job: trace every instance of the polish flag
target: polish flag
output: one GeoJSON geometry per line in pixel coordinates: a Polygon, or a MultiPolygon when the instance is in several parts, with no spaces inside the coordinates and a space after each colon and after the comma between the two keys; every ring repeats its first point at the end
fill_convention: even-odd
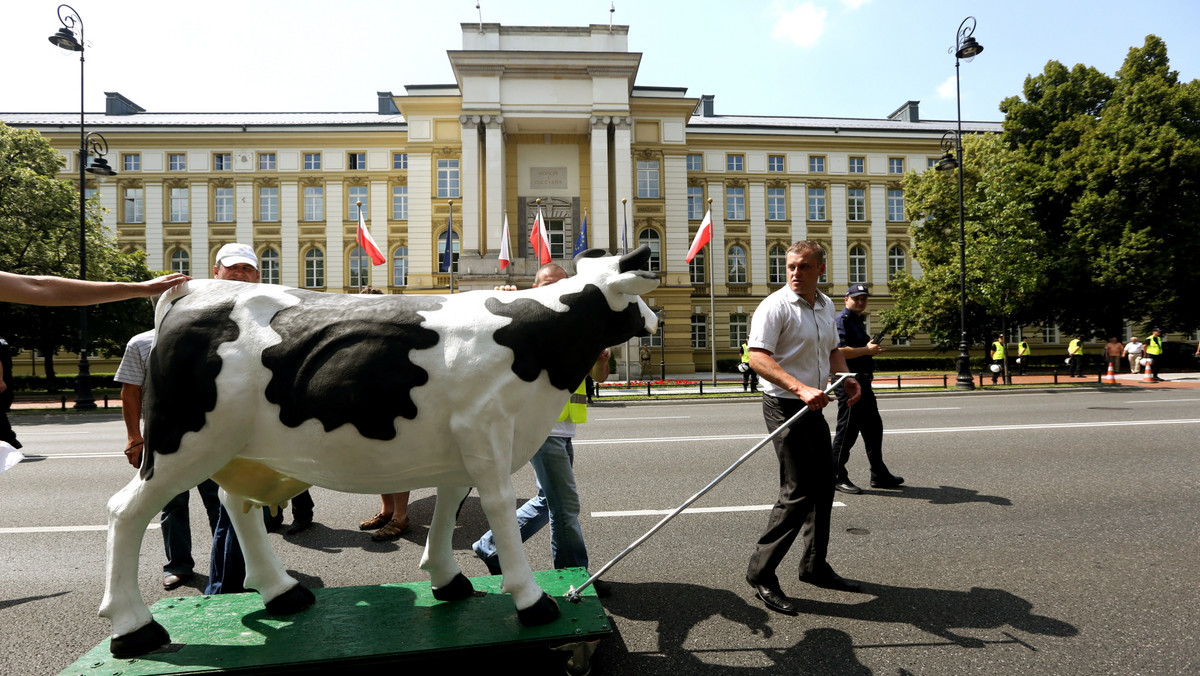
{"type": "Polygon", "coordinates": [[[371,236],[368,230],[365,222],[365,218],[360,207],[359,212],[359,220],[356,240],[359,246],[361,246],[370,257],[373,265],[377,266],[386,263],[386,258],[380,250],[371,236]]]}
{"type": "Polygon", "coordinates": [[[694,240],[687,254],[685,262],[690,263],[701,250],[706,245],[710,242],[712,235],[712,229],[711,208],[706,213],[694,240]]]}
{"type": "Polygon", "coordinates": [[[511,259],[509,251],[509,241],[510,235],[507,214],[505,211],[502,235],[500,245],[499,261],[501,270],[506,269],[511,263],[511,259]]]}
{"type": "Polygon", "coordinates": [[[550,254],[548,236],[543,225],[541,209],[539,208],[533,226],[533,230],[530,237],[530,242],[533,248],[534,255],[538,258],[539,264],[544,265],[551,262],[552,258],[550,254]]]}

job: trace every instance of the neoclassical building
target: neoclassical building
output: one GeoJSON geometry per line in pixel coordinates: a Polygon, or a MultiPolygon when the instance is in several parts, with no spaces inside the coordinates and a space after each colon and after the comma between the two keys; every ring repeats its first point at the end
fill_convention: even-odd
{"type": "MultiPolygon", "coordinates": [[[[529,231],[539,208],[548,229],[553,256],[570,270],[573,244],[586,224],[587,244],[616,252],[647,243],[664,284],[646,300],[665,317],[665,331],[652,339],[656,374],[661,343],[668,374],[710,369],[713,344],[719,359],[736,355],[758,301],[784,284],[784,251],[792,240],[818,239],[829,251],[825,291],[838,298],[848,283],[869,284],[876,309],[890,305],[888,279],[899,270],[914,272],[901,180],[907,171],[924,171],[941,157],[939,141],[954,121],[921,120],[915,100],[880,119],[717,115],[714,95],[688,96],[686,88],[637,85],[641,54],[628,51],[627,26],[539,27],[462,24],[462,49],[448,52],[456,83],[408,86],[402,96],[382,91],[374,113],[160,113],[147,111],[118,93],[109,92],[105,114],[87,114],[85,126],[106,136],[117,177],[94,185],[121,247],[146,251],[150,267],[209,277],[216,251],[230,240],[254,243],[265,281],[338,293],[355,292],[365,282],[393,293],[447,293],[451,278],[438,265],[448,226],[456,255],[454,291],[490,288],[500,282],[528,286],[538,265],[529,253],[529,231]],[[355,237],[360,207],[375,241],[389,258],[384,266],[364,265],[355,237]],[[683,260],[711,200],[714,230],[713,244],[690,265],[683,260]],[[501,273],[498,257],[506,218],[514,263],[501,273]]],[[[3,113],[5,124],[42,131],[66,157],[63,178],[78,177],[79,113],[3,113]]],[[[965,132],[997,132],[1000,123],[963,123],[965,132]]]]}

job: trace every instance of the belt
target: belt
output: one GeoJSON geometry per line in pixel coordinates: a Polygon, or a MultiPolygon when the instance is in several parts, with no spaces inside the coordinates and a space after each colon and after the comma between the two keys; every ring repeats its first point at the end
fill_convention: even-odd
{"type": "Polygon", "coordinates": [[[587,399],[586,395],[573,393],[569,399],[569,403],[574,404],[587,404],[587,399]]]}

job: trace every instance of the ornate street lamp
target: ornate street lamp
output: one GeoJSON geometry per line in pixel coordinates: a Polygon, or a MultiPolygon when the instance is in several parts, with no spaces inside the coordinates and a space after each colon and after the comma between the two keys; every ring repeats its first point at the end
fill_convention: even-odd
{"type": "Polygon", "coordinates": [[[957,132],[948,132],[942,136],[941,147],[944,153],[935,168],[939,171],[958,170],[958,198],[960,265],[960,353],[956,361],[957,370],[956,389],[973,390],[974,384],[970,369],[970,360],[968,336],[966,328],[966,273],[963,166],[960,72],[960,60],[970,61],[985,49],[972,37],[977,22],[973,16],[968,16],[959,26],[954,47],[956,76],[957,132]]]}

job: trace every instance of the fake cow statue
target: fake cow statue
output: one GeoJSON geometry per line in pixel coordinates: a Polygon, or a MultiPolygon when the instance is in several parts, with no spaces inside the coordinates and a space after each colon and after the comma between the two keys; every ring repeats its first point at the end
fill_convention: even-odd
{"type": "Polygon", "coordinates": [[[452,537],[457,508],[471,486],[477,488],[504,570],[502,590],[512,595],[521,623],[536,626],[558,618],[558,605],[535,584],[515,522],[512,473],[528,462],[602,349],[656,330],[656,318],[639,296],[658,287],[658,275],[643,270],[651,252],[644,246],[620,258],[589,250],[577,259],[578,274],[553,285],[517,292],[472,292],[448,296],[343,295],[218,280],[192,281],[160,299],[145,399],[145,452],[138,476],[110,500],[106,589],[99,613],[113,622],[112,653],[118,657],[140,655],[169,643],[167,631],[153,619],[137,588],[138,553],[146,526],[171,497],[212,476],[218,483],[246,559],[246,587],[259,591],[270,614],[293,614],[313,604],[315,596],[287,573],[268,543],[263,520],[252,506],[280,505],[312,485],[345,492],[380,494],[437,486],[437,502],[420,566],[430,574],[434,597],[445,602],[469,597],[474,589],[453,558],[452,537]]]}

